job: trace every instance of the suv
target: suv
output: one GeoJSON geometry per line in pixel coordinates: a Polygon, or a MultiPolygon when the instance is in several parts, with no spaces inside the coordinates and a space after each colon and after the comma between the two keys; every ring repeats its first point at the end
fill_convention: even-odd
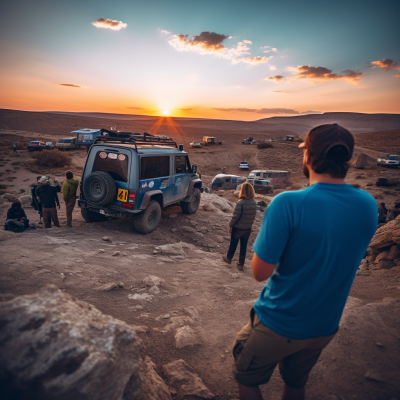
{"type": "Polygon", "coordinates": [[[217,144],[221,145],[222,143],[222,141],[214,137],[204,136],[203,135],[203,139],[202,139],[205,146],[212,144],[217,144]]]}
{"type": "Polygon", "coordinates": [[[27,147],[29,152],[36,151],[41,151],[44,149],[48,149],[48,148],[45,142],[39,141],[31,141],[27,147]]]}
{"type": "Polygon", "coordinates": [[[61,151],[75,149],[80,147],[81,146],[77,144],[77,138],[75,137],[70,137],[72,138],[67,138],[59,139],[59,140],[56,144],[57,149],[61,151]]]}
{"type": "Polygon", "coordinates": [[[81,181],[79,205],[82,216],[87,222],[95,222],[104,220],[106,216],[120,218],[133,217],[134,226],[137,231],[146,234],[156,229],[160,221],[162,208],[172,204],[180,203],[183,213],[192,214],[196,212],[200,203],[202,188],[202,182],[196,173],[198,168],[190,164],[188,154],[183,151],[183,145],[178,146],[170,138],[166,139],[146,133],[142,135],[104,130],[103,134],[97,138],[89,150],[81,181]]]}
{"type": "Polygon", "coordinates": [[[400,163],[397,155],[389,155],[387,159],[383,159],[379,158],[377,160],[378,166],[381,166],[398,168],[398,167],[400,163]]]}

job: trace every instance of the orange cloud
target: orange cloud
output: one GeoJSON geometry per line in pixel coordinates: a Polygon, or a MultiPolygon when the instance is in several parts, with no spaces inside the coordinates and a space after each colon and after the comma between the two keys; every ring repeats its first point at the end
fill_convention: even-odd
{"type": "Polygon", "coordinates": [[[320,66],[316,67],[305,65],[295,68],[294,70],[297,74],[298,79],[308,79],[331,80],[344,79],[355,82],[359,80],[363,75],[363,73],[348,69],[343,71],[342,70],[342,75],[334,73],[330,69],[320,66]]]}
{"type": "Polygon", "coordinates": [[[119,30],[127,27],[127,24],[121,21],[109,19],[100,18],[91,24],[98,28],[102,28],[115,30],[119,30]]]}
{"type": "Polygon", "coordinates": [[[69,87],[79,88],[82,87],[78,85],[65,83],[62,83],[58,85],[69,87]]]}
{"type": "Polygon", "coordinates": [[[283,80],[285,78],[281,75],[277,75],[267,78],[264,79],[268,80],[274,80],[275,82],[279,82],[283,80]]]}
{"type": "Polygon", "coordinates": [[[374,64],[373,68],[382,68],[385,70],[383,71],[388,71],[392,69],[396,69],[400,70],[399,64],[391,59],[384,59],[380,60],[371,62],[371,64],[374,64]]]}
{"type": "Polygon", "coordinates": [[[225,47],[222,43],[225,39],[229,38],[229,36],[212,32],[205,31],[198,35],[191,37],[188,35],[179,34],[174,36],[175,41],[170,41],[170,44],[174,43],[179,44],[178,49],[182,49],[184,48],[194,50],[199,49],[207,51],[222,51],[225,47]]]}

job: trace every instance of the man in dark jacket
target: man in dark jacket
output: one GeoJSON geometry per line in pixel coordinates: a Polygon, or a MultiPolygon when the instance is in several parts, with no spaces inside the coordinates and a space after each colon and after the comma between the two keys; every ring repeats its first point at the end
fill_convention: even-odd
{"type": "Polygon", "coordinates": [[[54,179],[55,186],[51,186],[49,181],[47,177],[43,176],[38,180],[41,185],[37,190],[38,196],[42,204],[43,216],[45,228],[51,228],[51,219],[53,219],[54,225],[58,227],[60,226],[59,223],[57,213],[55,196],[57,196],[57,193],[61,191],[61,187],[59,186],[58,181],[54,179]]]}
{"type": "Polygon", "coordinates": [[[5,229],[15,232],[22,232],[29,227],[29,221],[24,210],[23,210],[21,201],[18,199],[14,199],[12,206],[7,212],[7,217],[5,225],[5,229]]]}
{"type": "Polygon", "coordinates": [[[65,203],[66,207],[67,219],[67,226],[70,227],[72,226],[72,213],[76,203],[76,194],[79,183],[79,181],[73,178],[73,171],[67,171],[66,174],[67,181],[64,182],[63,187],[63,196],[65,203]]]}

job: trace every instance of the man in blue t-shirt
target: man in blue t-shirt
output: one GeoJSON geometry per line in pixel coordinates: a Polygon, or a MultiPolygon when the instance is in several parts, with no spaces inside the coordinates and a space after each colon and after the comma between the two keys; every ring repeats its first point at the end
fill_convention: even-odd
{"type": "Polygon", "coordinates": [[[307,134],[305,142],[300,145],[304,150],[303,170],[311,186],[301,191],[283,193],[275,197],[266,211],[260,231],[254,246],[255,253],[252,262],[253,275],[257,281],[268,280],[251,312],[250,321],[238,334],[233,348],[235,380],[239,383],[240,399],[262,400],[259,386],[268,382],[277,364],[285,384],[282,399],[305,399],[304,388],[310,372],[324,348],[337,332],[340,319],[357,270],[377,227],[377,217],[378,209],[376,200],[366,192],[345,183],[345,179],[354,147],[354,138],[348,130],[336,124],[317,126],[307,134]]]}

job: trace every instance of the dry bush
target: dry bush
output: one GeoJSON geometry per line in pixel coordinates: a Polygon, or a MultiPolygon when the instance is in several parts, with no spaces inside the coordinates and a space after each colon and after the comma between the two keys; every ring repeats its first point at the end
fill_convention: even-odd
{"type": "Polygon", "coordinates": [[[0,195],[7,193],[7,189],[0,189],[0,195]]]}
{"type": "Polygon", "coordinates": [[[8,185],[2,184],[0,184],[0,189],[7,189],[8,185]]]}
{"type": "Polygon", "coordinates": [[[257,149],[272,148],[274,148],[274,145],[270,142],[262,142],[257,144],[257,149]]]}
{"type": "Polygon", "coordinates": [[[357,175],[356,174],[355,179],[365,179],[365,176],[361,175],[357,175]]]}
{"type": "Polygon", "coordinates": [[[373,196],[374,198],[378,200],[379,199],[383,199],[384,195],[382,192],[378,192],[380,193],[375,193],[373,196]]]}
{"type": "Polygon", "coordinates": [[[71,165],[72,161],[71,156],[62,152],[47,151],[41,152],[33,156],[36,165],[50,167],[67,167],[71,165]]]}
{"type": "Polygon", "coordinates": [[[359,187],[360,189],[361,185],[356,183],[351,185],[353,186],[353,187],[358,189],[359,187]]]}
{"type": "Polygon", "coordinates": [[[395,191],[394,190],[386,189],[387,190],[383,190],[383,192],[386,196],[387,195],[395,194],[395,191]]]}

